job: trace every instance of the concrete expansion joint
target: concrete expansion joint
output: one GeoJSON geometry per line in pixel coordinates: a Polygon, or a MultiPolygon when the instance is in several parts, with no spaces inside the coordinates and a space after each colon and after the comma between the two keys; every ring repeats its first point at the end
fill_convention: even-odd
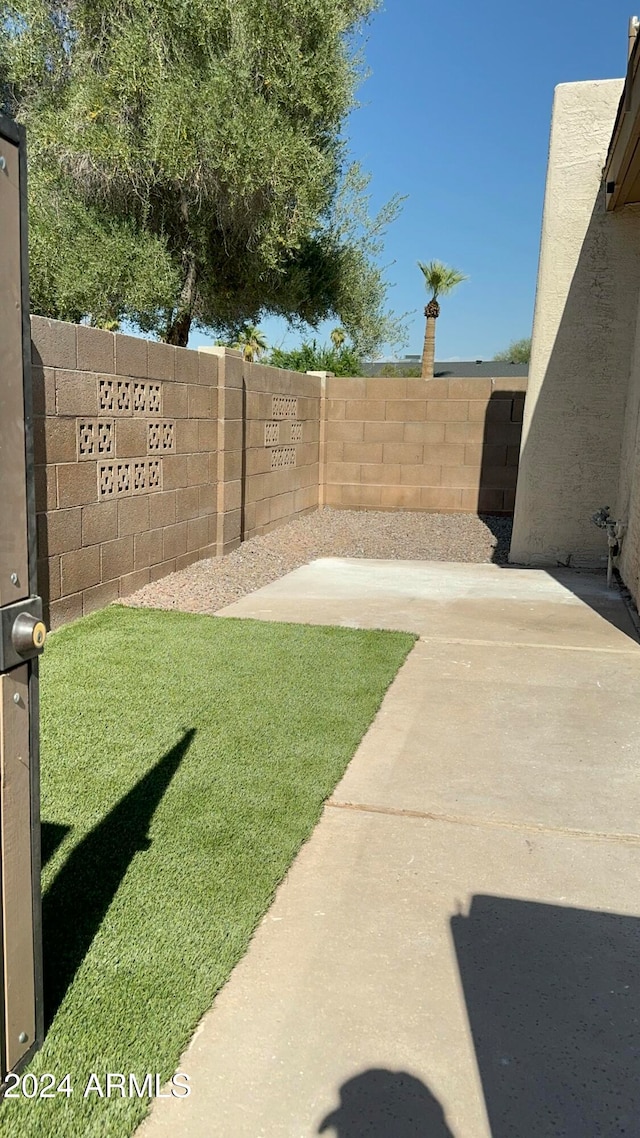
{"type": "Polygon", "coordinates": [[[574,652],[622,655],[633,655],[637,654],[640,644],[630,642],[630,646],[622,648],[586,645],[571,645],[543,642],[524,642],[520,640],[510,641],[445,637],[421,635],[418,640],[427,644],[446,644],[515,649],[533,649],[574,652]]]}
{"type": "Polygon", "coordinates": [[[372,804],[344,802],[328,799],[324,807],[359,813],[378,814],[396,818],[427,821],[480,828],[485,827],[564,837],[586,839],[592,841],[636,845],[640,845],[640,834],[599,832],[569,827],[558,827],[528,822],[520,822],[467,815],[455,815],[446,813],[380,806],[372,804]]]}

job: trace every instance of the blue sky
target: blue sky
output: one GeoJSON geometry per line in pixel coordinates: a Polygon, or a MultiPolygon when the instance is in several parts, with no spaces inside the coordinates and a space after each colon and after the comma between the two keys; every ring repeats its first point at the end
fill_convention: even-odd
{"type": "MultiPolygon", "coordinates": [[[[422,351],[424,291],[416,260],[440,259],[466,272],[470,279],[443,301],[437,336],[438,359],[489,359],[512,340],[531,333],[553,89],[558,83],[624,76],[626,68],[628,19],[637,12],[622,0],[539,0],[529,6],[501,0],[429,4],[422,0],[389,0],[367,29],[366,58],[371,74],[358,91],[361,104],[351,115],[345,129],[352,155],[371,175],[371,206],[373,213],[395,193],[409,196],[398,219],[388,231],[382,263],[388,266],[389,304],[397,313],[411,311],[408,354],[422,351]]],[[[260,323],[270,344],[290,346],[300,341],[300,332],[287,333],[284,322],[267,318],[260,323]]],[[[189,346],[212,341],[195,333],[189,346]]]]}

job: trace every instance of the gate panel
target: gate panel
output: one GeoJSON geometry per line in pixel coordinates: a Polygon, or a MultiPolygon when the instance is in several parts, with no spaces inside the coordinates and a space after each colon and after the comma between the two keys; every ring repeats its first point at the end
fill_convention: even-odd
{"type": "Polygon", "coordinates": [[[0,783],[2,788],[0,815],[2,878],[2,916],[5,968],[5,1032],[7,1069],[12,1071],[32,1046],[35,1038],[34,965],[31,882],[32,877],[30,804],[28,666],[24,665],[1,676],[0,753],[0,783]]]}
{"type": "Polygon", "coordinates": [[[20,157],[19,148],[0,136],[0,167],[4,158],[5,168],[0,170],[0,482],[2,492],[0,539],[0,607],[29,596],[23,366],[22,312],[21,294],[20,157]]]}
{"type": "Polygon", "coordinates": [[[22,129],[0,115],[0,1002],[0,1085],[9,1073],[21,1070],[43,1039],[38,731],[38,656],[47,633],[42,623],[42,601],[37,594],[29,308],[26,245],[27,236],[25,135],[22,129]]]}

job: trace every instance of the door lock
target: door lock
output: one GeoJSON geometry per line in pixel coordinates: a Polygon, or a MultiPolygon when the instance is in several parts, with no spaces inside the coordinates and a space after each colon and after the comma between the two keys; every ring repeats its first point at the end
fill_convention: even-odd
{"type": "Polygon", "coordinates": [[[0,607],[0,673],[11,669],[40,654],[44,648],[47,633],[42,614],[42,602],[40,596],[32,596],[25,600],[14,604],[0,607]]]}
{"type": "Polygon", "coordinates": [[[13,645],[17,653],[25,658],[43,650],[46,637],[46,628],[43,621],[28,613],[23,612],[14,620],[11,636],[13,645]]]}

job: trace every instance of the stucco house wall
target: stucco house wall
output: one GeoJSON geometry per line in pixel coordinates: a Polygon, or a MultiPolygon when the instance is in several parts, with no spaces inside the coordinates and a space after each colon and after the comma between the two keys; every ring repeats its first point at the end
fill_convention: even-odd
{"type": "MultiPolygon", "coordinates": [[[[640,355],[635,350],[640,288],[640,206],[628,206],[618,212],[606,212],[602,174],[623,87],[622,79],[559,85],[554,99],[528,390],[525,407],[510,561],[532,565],[602,566],[607,554],[606,536],[589,519],[599,507],[607,505],[617,517],[624,508],[640,510],[639,493],[629,472],[638,459],[636,438],[640,395],[640,355]]],[[[631,548],[640,550],[640,522],[633,522],[631,548]]]]}
{"type": "Polygon", "coordinates": [[[640,480],[637,469],[640,458],[640,441],[638,437],[640,418],[640,307],[636,318],[635,343],[628,386],[621,454],[618,492],[614,516],[626,525],[627,531],[623,541],[619,566],[621,574],[636,600],[640,600],[640,480]]]}

